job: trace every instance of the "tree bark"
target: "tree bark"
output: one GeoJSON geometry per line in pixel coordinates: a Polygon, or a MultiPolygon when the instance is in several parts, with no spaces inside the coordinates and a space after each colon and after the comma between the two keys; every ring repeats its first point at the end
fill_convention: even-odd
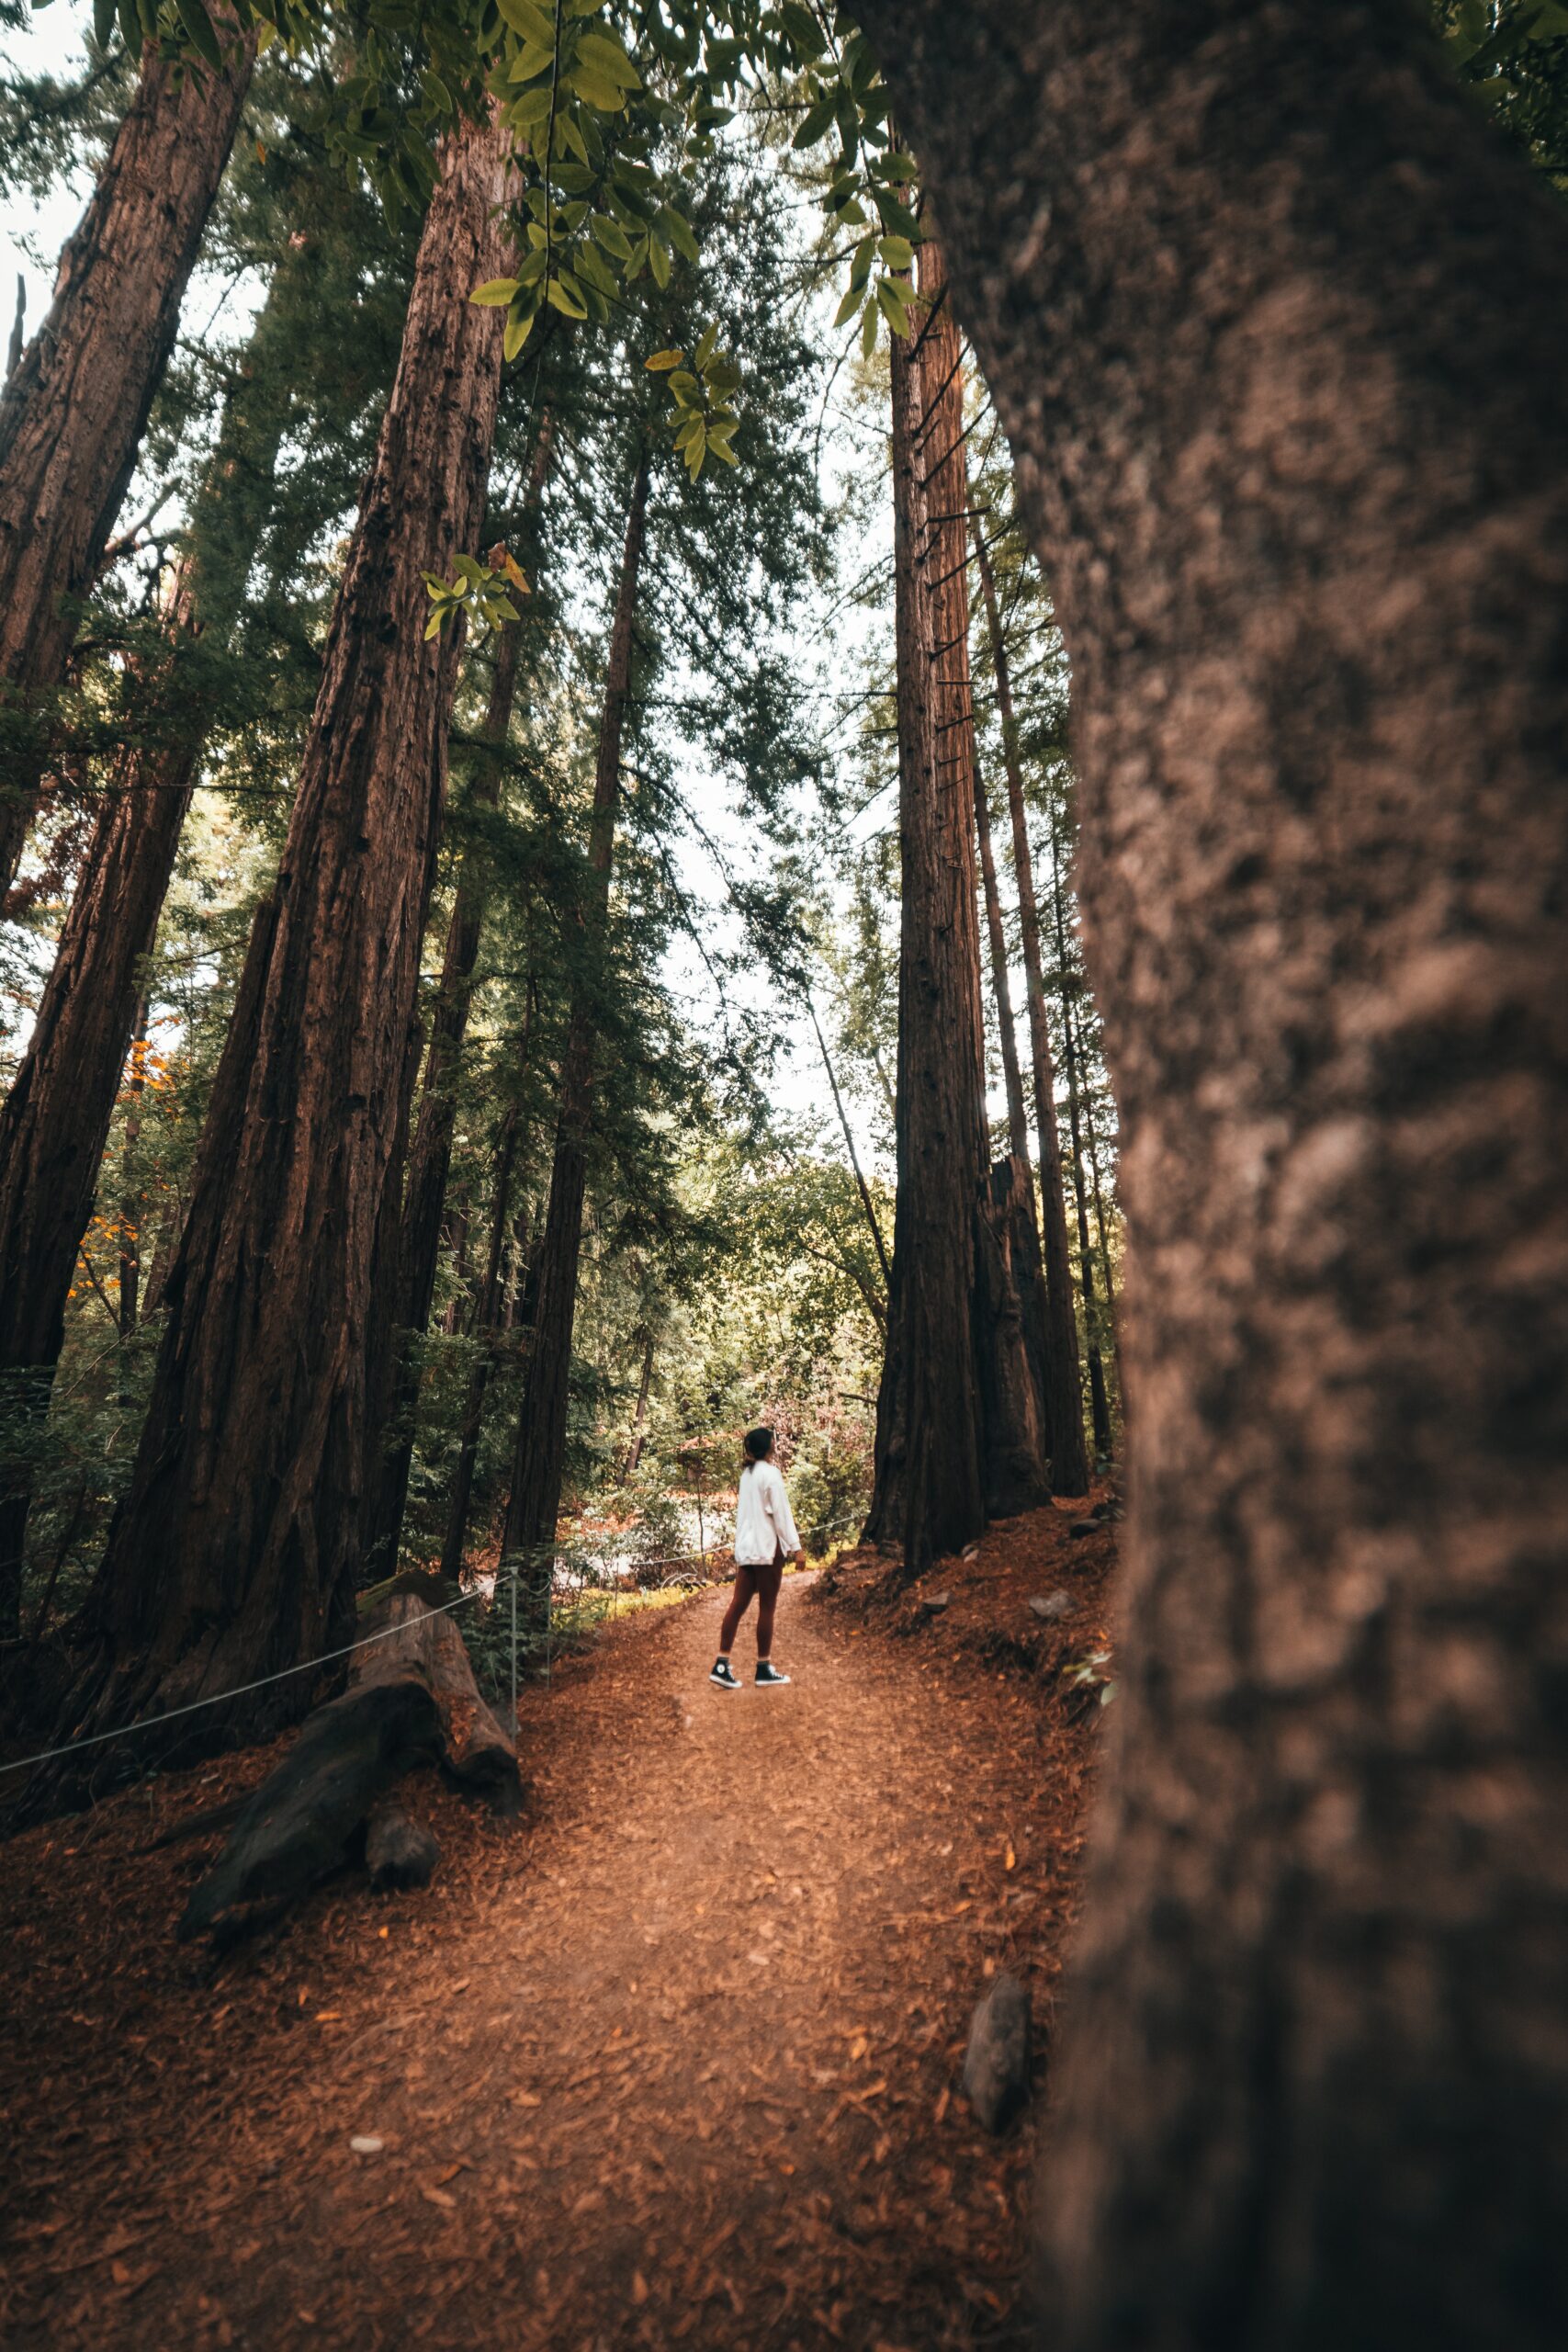
{"type": "Polygon", "coordinates": [[[1081,1279],[1085,1305],[1086,1345],[1094,1441],[1097,1453],[1106,1458],[1111,1452],[1111,1430],[1100,1338],[1099,1304],[1096,1294],[1093,1254],[1089,1236],[1079,1092],[1078,1062],[1069,991],[1069,967],[1055,821],[1052,825],[1052,886],[1063,1033],[1066,1071],[1070,1134],[1081,1279]]]}
{"type": "Polygon", "coordinates": [[[1002,1058],[1011,1156],[1029,1163],[1028,1134],[1009,978],[1007,950],[997,877],[988,799],[977,756],[973,764],[974,797],[999,1046],[1002,1058]]]}
{"type": "MultiPolygon", "coordinates": [[[[504,1119],[496,1164],[489,1249],[477,1322],[478,1350],[466,1390],[442,1555],[442,1575],[456,1581],[462,1566],[479,1444],[483,1424],[483,1413],[496,1343],[503,1323],[503,1273],[513,1174],[521,1136],[521,1120],[514,1105],[504,1119]]],[[[528,1051],[530,1020],[525,1016],[520,1061],[525,1067],[528,1051]]]]}
{"type": "Polygon", "coordinates": [[[1134,1300],[1125,1326],[1131,1482],[1119,1691],[1041,2209],[1058,2349],[1554,2346],[1568,2324],[1568,2067],[1561,2020],[1568,1951],[1562,1530],[1568,1521],[1568,1069],[1562,613],[1568,557],[1568,253],[1560,205],[1505,151],[1443,65],[1417,11],[1342,0],[1179,7],[1164,0],[977,0],[966,8],[869,0],[860,12],[940,203],[961,305],[1008,432],[1073,667],[1086,946],[1122,1117],[1134,1300]]]}
{"type": "MultiPolygon", "coordinates": [[[[521,1408],[511,1494],[503,1531],[503,1553],[522,1556],[530,1635],[547,1628],[552,1570],[547,1552],[555,1538],[563,1467],[589,1135],[592,1117],[595,1030],[591,1007],[580,990],[572,1010],[562,1063],[559,1114],[549,1196],[539,1261],[537,1300],[521,1408]]],[[[583,915],[584,945],[590,950],[602,935],[607,917],[625,714],[628,697],[639,573],[644,542],[649,464],[646,453],[638,460],[629,508],[611,637],[590,831],[591,896],[583,915]]]]}
{"type": "MultiPolygon", "coordinates": [[[[290,1665],[352,1630],[365,1448],[366,1329],[376,1236],[401,1109],[406,1048],[446,775],[446,729],[458,649],[452,638],[423,644],[425,569],[445,572],[479,529],[501,371],[500,320],[464,297],[503,266],[509,137],[495,119],[449,134],[421,244],[402,352],[325,649],[323,675],[276,887],[256,922],[204,1132],[190,1209],[168,1287],[168,1319],[138,1462],[88,1607],[73,1712],[118,1721],[290,1665]]],[[[299,1705],[300,1677],[192,1718],[202,1741],[265,1733],[299,1705]]]]}
{"type": "MultiPolygon", "coordinates": [[[[141,1272],[140,1232],[143,1203],[141,1195],[128,1184],[119,1203],[118,1287],[118,1325],[122,1348],[130,1346],[138,1327],[141,1272]]],[[[145,987],[139,991],[130,1023],[130,1064],[125,1086],[130,1099],[125,1123],[125,1147],[128,1162],[133,1158],[141,1132],[141,1099],[145,1090],[150,1007],[145,987]]]]}
{"type": "Polygon", "coordinates": [[[644,1335],[644,1351],[631,1440],[622,1464],[617,1485],[624,1489],[637,1471],[646,1442],[646,1423],[655,1351],[654,1333],[650,1330],[644,1335]]]}
{"type": "Polygon", "coordinates": [[[922,433],[942,424],[928,413],[922,356],[895,335],[890,351],[894,499],[897,691],[899,766],[901,888],[898,1049],[895,1119],[897,1183],[886,1347],[877,1409],[874,1486],[865,1539],[901,1547],[910,1576],[981,1533],[987,1515],[983,1408],[974,1341],[977,1189],[987,1167],[972,794],[966,770],[941,756],[931,678],[936,613],[917,565],[930,537],[927,470],[946,442],[922,447],[922,433]]]}
{"type": "Polygon", "coordinates": [[[1047,1323],[1046,1412],[1051,1433],[1053,1486],[1058,1494],[1083,1495],[1089,1485],[1083,1421],[1083,1388],[1070,1261],[1062,1153],[1055,1103],[1055,1076],[1033,880],[1009,663],[988,552],[977,526],[975,544],[995,669],[1019,901],[1021,940],[1024,961],[1039,1154],[1047,1323]]]}
{"type": "Polygon", "coordinates": [[[51,308],[0,394],[0,710],[12,738],[12,775],[0,797],[0,898],[13,879],[35,804],[39,759],[30,706],[60,682],[75,629],[77,611],[92,584],[135,463],[152,401],[175,339],[181,302],[230,152],[255,60],[255,36],[221,7],[215,14],[225,65],[216,73],[187,58],[176,68],[148,46],[138,89],[82,220],[63,250],[51,308]]]}
{"type": "MultiPolygon", "coordinates": [[[[41,1427],[63,1338],[65,1311],[80,1244],[88,1224],[141,986],[191,789],[188,772],[164,778],[166,788],[147,790],[141,755],[130,752],[99,806],[74,894],[27,1051],[0,1112],[0,1374],[26,1419],[41,1427]]],[[[0,1640],[17,1634],[31,1480],[19,1473],[0,1492],[0,1640]]]]}
{"type": "MultiPolygon", "coordinates": [[[[412,1342],[428,1326],[439,1260],[457,1109],[456,1081],[467,1027],[489,893],[483,852],[465,854],[459,872],[426,1053],[419,1114],[412,1147],[389,1288],[391,1313],[381,1350],[372,1349],[368,1393],[385,1400],[373,1429],[372,1510],[367,1532],[367,1556],[373,1576],[395,1570],[412,1455],[420,1363],[412,1342]],[[388,1427],[393,1433],[389,1444],[380,1435],[388,1427]]],[[[502,629],[484,728],[486,741],[498,748],[504,743],[514,699],[520,645],[519,626],[510,623],[502,629]]],[[[481,808],[498,805],[501,765],[488,761],[476,786],[475,799],[481,808]]]]}

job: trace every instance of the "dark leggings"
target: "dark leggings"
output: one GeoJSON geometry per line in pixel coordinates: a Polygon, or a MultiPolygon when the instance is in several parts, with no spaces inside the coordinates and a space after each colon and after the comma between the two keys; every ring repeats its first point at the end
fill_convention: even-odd
{"type": "Polygon", "coordinates": [[[782,1556],[771,1564],[738,1566],[733,1597],[725,1616],[721,1631],[720,1652],[729,1654],[741,1622],[754,1596],[758,1599],[757,1653],[760,1661],[769,1658],[783,1572],[782,1556]]]}

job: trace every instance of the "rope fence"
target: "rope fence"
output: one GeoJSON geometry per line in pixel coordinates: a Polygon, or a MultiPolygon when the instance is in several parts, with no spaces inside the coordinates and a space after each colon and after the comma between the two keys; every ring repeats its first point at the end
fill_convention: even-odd
{"type": "MultiPolygon", "coordinates": [[[[394,1625],[310,1659],[116,1728],[95,1733],[0,1765],[0,1780],[85,1749],[152,1730],[201,1711],[306,1673],[313,1673],[402,1632],[402,1625],[394,1625]]],[[[510,1588],[510,1639],[513,1721],[516,1714],[517,1663],[520,1643],[517,1615],[518,1584],[531,1562],[528,1555],[515,1554],[502,1558],[489,1592],[477,1581],[452,1600],[428,1611],[434,1617],[452,1613],[479,1600],[495,1603],[503,1582],[510,1588]]],[[[723,1556],[723,1544],[694,1552],[630,1564],[637,1570],[705,1563],[723,1556]]],[[[863,1510],[817,1531],[828,1536],[857,1522],[863,1515],[863,1510]]],[[[542,1560],[553,1561],[562,1555],[563,1547],[558,1544],[543,1548],[542,1560]]]]}

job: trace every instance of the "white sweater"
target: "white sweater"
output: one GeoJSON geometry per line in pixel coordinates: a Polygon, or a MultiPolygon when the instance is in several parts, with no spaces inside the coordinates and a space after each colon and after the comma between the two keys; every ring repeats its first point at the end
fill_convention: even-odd
{"type": "Polygon", "coordinates": [[[772,1565],[781,1548],[788,1555],[801,1548],[782,1476],[773,1461],[748,1464],[739,1478],[733,1556],[739,1566],[772,1565]]]}

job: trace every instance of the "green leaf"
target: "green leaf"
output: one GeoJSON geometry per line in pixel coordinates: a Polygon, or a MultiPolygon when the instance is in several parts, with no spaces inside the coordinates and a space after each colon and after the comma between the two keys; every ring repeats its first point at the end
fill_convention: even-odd
{"type": "Polygon", "coordinates": [[[509,362],[516,358],[529,337],[538,311],[536,307],[521,313],[515,309],[508,312],[503,339],[503,357],[509,362]]]}
{"type": "Polygon", "coordinates": [[[621,227],[604,214],[595,214],[589,222],[590,232],[595,242],[613,257],[623,262],[631,259],[632,243],[621,227]]]}
{"type": "Polygon", "coordinates": [[[667,204],[660,207],[657,216],[658,222],[671,244],[692,265],[697,264],[700,257],[698,243],[689,224],[684,218],[671,206],[667,204]]]}
{"type": "Polygon", "coordinates": [[[877,303],[894,331],[901,337],[907,337],[908,331],[908,312],[891,279],[884,278],[878,284],[876,290],[877,303]]]}
{"type": "Polygon", "coordinates": [[[784,28],[797,57],[809,62],[822,55],[826,45],[820,28],[808,8],[798,0],[784,0],[779,11],[784,28]]]}
{"type": "Polygon", "coordinates": [[[919,225],[912,212],[886,188],[878,187],[872,192],[885,232],[900,234],[912,243],[919,243],[920,235],[919,225]]]}
{"type": "Polygon", "coordinates": [[[453,100],[446,85],[433,69],[425,69],[421,75],[421,84],[429,101],[443,115],[453,112],[453,100]]]}
{"type": "Polygon", "coordinates": [[[95,39],[100,49],[107,50],[112,39],[117,20],[116,0],[94,0],[93,16],[95,39]]]}
{"type": "Polygon", "coordinates": [[[868,300],[863,316],[861,344],[863,357],[869,359],[876,341],[880,312],[875,300],[868,300]]]}
{"type": "Polygon", "coordinates": [[[833,326],[835,330],[842,327],[859,309],[863,299],[864,283],[863,279],[857,282],[852,279],[833,319],[833,326]]]}
{"type": "Polygon", "coordinates": [[[646,369],[651,372],[665,372],[682,366],[685,356],[683,351],[673,349],[661,349],[648,358],[645,363],[646,369]]]}
{"type": "Polygon", "coordinates": [[[221,54],[215,30],[200,0],[176,0],[180,20],[192,44],[206,62],[215,68],[221,67],[221,54]]]}
{"type": "Polygon", "coordinates": [[[576,95],[601,112],[613,114],[623,109],[626,103],[626,91],[581,63],[575,63],[564,77],[568,87],[576,95]]]}
{"type": "Polygon", "coordinates": [[[575,251],[574,268],[581,278],[608,296],[615,296],[619,290],[618,281],[609,265],[592,243],[585,242],[575,251]]]}
{"type": "Polygon", "coordinates": [[[716,345],[718,329],[716,321],[712,322],[704,330],[695,349],[694,365],[699,372],[706,368],[708,363],[713,356],[716,345]]]}
{"type": "Polygon", "coordinates": [[[498,0],[502,16],[512,28],[542,48],[553,51],[556,41],[556,28],[552,16],[537,4],[537,0],[498,0]]]}
{"type": "Polygon", "coordinates": [[[697,401],[700,387],[696,376],[688,370],[679,368],[670,376],[670,387],[672,396],[682,407],[694,407],[697,401]]]}
{"type": "Polygon", "coordinates": [[[546,288],[546,300],[556,309],[569,319],[579,320],[587,317],[587,305],[574,281],[556,276],[549,279],[546,288]]]}
{"type": "Polygon", "coordinates": [[[511,68],[508,79],[511,84],[524,84],[549,72],[554,62],[554,49],[544,49],[534,43],[525,41],[511,68]]]}
{"type": "Polygon", "coordinates": [[[506,110],[506,119],[512,126],[521,130],[532,131],[536,126],[542,126],[548,118],[551,108],[550,92],[547,85],[536,85],[522,94],[506,110]]]}
{"type": "Polygon", "coordinates": [[[518,290],[518,279],[502,277],[487,281],[471,291],[468,299],[471,303],[483,307],[508,307],[518,290]]]}
{"type": "Polygon", "coordinates": [[[139,57],[142,46],[143,37],[140,18],[134,0],[118,0],[118,15],[122,37],[128,52],[132,61],[139,57]]]}
{"type": "Polygon", "coordinates": [[[427,642],[437,637],[440,633],[450,608],[448,605],[444,605],[431,615],[423,632],[423,639],[427,642]]]}
{"type": "Polygon", "coordinates": [[[679,422],[674,436],[674,445],[678,450],[688,447],[693,438],[704,433],[705,429],[705,421],[700,414],[694,413],[686,415],[679,422]]]}
{"type": "Polygon", "coordinates": [[[792,149],[801,151],[818,143],[833,125],[835,115],[834,99],[829,96],[821,99],[810,108],[797,128],[792,140],[792,149]]]}
{"type": "Polygon", "coordinates": [[[878,249],[882,260],[887,268],[897,274],[909,269],[913,260],[913,247],[908,239],[897,235],[890,235],[880,239],[878,249]]]}
{"type": "Polygon", "coordinates": [[[710,396],[722,400],[738,389],[742,379],[741,371],[730,356],[720,354],[704,369],[704,379],[710,396]]]}
{"type": "Polygon", "coordinates": [[[618,41],[603,31],[584,33],[579,40],[577,55],[582,62],[612,84],[634,90],[642,88],[641,79],[628,56],[618,41]]]}
{"type": "Polygon", "coordinates": [[[723,440],[716,434],[710,433],[707,441],[708,452],[730,466],[739,466],[739,460],[727,440],[723,440]]]}
{"type": "Polygon", "coordinates": [[[671,274],[672,263],[669,249],[658,236],[650,233],[649,241],[649,255],[651,273],[657,285],[661,290],[668,287],[671,274]]]}

